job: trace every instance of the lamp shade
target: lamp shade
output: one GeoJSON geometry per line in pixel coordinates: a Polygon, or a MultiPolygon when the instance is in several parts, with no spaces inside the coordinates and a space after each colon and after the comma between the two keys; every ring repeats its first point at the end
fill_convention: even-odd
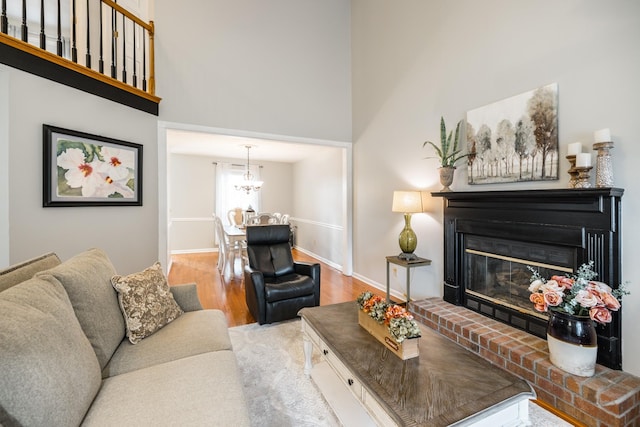
{"type": "Polygon", "coordinates": [[[423,212],[422,200],[422,196],[420,191],[394,191],[393,198],[392,212],[409,213],[416,213],[423,212]]]}

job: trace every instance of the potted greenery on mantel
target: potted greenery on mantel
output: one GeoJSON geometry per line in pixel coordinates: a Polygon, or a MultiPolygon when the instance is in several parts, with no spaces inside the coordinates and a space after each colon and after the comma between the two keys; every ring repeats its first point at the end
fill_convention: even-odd
{"type": "Polygon", "coordinates": [[[442,116],[440,125],[441,135],[441,140],[439,146],[430,141],[423,142],[423,148],[428,144],[433,146],[440,161],[441,167],[439,168],[440,176],[440,181],[443,186],[442,191],[452,191],[449,187],[452,184],[457,162],[469,154],[460,154],[462,150],[459,148],[460,128],[462,124],[462,119],[456,124],[455,135],[452,131],[447,135],[445,122],[442,116]]]}

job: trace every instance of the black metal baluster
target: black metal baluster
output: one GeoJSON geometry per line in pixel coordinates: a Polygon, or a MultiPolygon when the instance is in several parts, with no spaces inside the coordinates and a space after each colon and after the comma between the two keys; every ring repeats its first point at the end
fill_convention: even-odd
{"type": "Polygon", "coordinates": [[[100,39],[99,48],[99,71],[100,73],[104,73],[103,43],[103,11],[104,5],[103,5],[101,0],[99,0],[100,7],[99,14],[100,21],[99,28],[99,41],[100,39]]]}
{"type": "Polygon", "coordinates": [[[137,48],[136,41],[136,23],[137,22],[133,21],[133,80],[132,85],[135,87],[137,87],[136,62],[136,52],[137,48]]]}
{"type": "Polygon", "coordinates": [[[28,37],[27,16],[27,9],[26,0],[22,0],[22,16],[21,37],[22,41],[27,42],[28,42],[28,37]]]}
{"type": "Polygon", "coordinates": [[[122,51],[123,57],[123,59],[122,82],[127,83],[126,59],[126,17],[123,13],[122,19],[123,17],[123,30],[122,28],[123,36],[123,53],[122,51]]]}
{"type": "Polygon", "coordinates": [[[87,0],[86,3],[86,44],[87,44],[86,48],[86,52],[85,63],[86,67],[91,68],[91,64],[90,41],[90,9],[89,0],[87,0]]]}
{"type": "Polygon", "coordinates": [[[117,78],[116,67],[117,43],[117,36],[118,38],[117,30],[117,26],[116,11],[112,8],[112,36],[111,41],[112,39],[111,48],[112,52],[111,63],[111,78],[117,78]]]}
{"type": "Polygon", "coordinates": [[[57,3],[57,55],[62,57],[63,55],[62,41],[61,32],[61,9],[60,0],[58,0],[57,3]]]}
{"type": "Polygon", "coordinates": [[[77,57],[76,36],[76,24],[77,20],[76,15],[76,2],[77,1],[73,0],[72,5],[72,61],[77,63],[77,57]]]}
{"type": "Polygon", "coordinates": [[[8,32],[8,19],[6,11],[7,6],[6,5],[6,0],[2,0],[2,11],[0,21],[0,31],[3,33],[7,34],[8,32]]]}
{"type": "Polygon", "coordinates": [[[44,4],[44,0],[41,0],[41,12],[40,16],[41,20],[40,37],[40,48],[46,50],[46,44],[45,25],[45,21],[44,4]]]}
{"type": "Polygon", "coordinates": [[[143,28],[142,45],[143,43],[143,58],[142,62],[143,66],[143,74],[142,87],[145,92],[147,91],[147,87],[146,68],[146,40],[145,33],[146,29],[143,28]]]}

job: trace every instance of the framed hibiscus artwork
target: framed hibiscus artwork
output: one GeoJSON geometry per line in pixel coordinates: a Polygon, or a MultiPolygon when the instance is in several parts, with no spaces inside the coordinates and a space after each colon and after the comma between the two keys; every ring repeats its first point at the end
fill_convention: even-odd
{"type": "Polygon", "coordinates": [[[43,207],[110,206],[142,206],[142,163],[143,145],[61,128],[44,124],[43,129],[43,207]]]}

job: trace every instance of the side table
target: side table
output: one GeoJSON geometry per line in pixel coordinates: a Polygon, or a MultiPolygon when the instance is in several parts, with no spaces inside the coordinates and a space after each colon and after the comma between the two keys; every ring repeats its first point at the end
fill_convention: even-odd
{"type": "Polygon", "coordinates": [[[426,266],[431,264],[431,260],[423,258],[417,257],[411,260],[402,259],[397,256],[386,256],[386,301],[390,303],[390,264],[393,264],[404,267],[406,270],[406,302],[410,302],[410,269],[417,267],[426,266]]]}

